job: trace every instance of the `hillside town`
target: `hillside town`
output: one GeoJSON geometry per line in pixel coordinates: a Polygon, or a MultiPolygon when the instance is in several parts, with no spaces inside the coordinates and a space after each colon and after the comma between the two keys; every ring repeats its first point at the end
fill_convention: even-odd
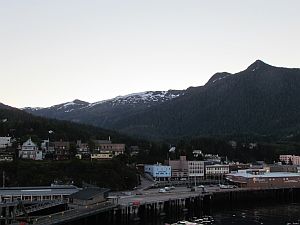
{"type": "MultiPolygon", "coordinates": [[[[186,156],[182,155],[177,159],[165,159],[164,163],[144,164],[137,164],[136,167],[141,174],[149,175],[156,185],[164,185],[168,184],[181,185],[183,184],[192,185],[202,184],[206,182],[223,183],[231,183],[239,187],[272,187],[277,185],[282,186],[300,186],[300,156],[292,155],[280,155],[278,161],[271,164],[267,164],[263,161],[259,161],[255,163],[242,163],[229,161],[226,156],[222,157],[218,155],[209,154],[205,154],[200,150],[193,150],[193,160],[187,160],[186,156]],[[197,160],[200,156],[201,160],[197,160]]],[[[23,160],[35,160],[39,161],[46,160],[53,160],[58,161],[76,158],[80,160],[110,160],[117,156],[125,154],[126,146],[124,143],[113,143],[110,137],[106,140],[93,140],[89,143],[85,143],[80,140],[72,142],[62,140],[58,141],[42,140],[39,144],[34,142],[31,138],[22,143],[16,143],[16,140],[11,137],[0,137],[0,161],[13,161],[14,159],[23,160]]],[[[139,153],[139,146],[129,146],[130,154],[134,155],[139,153]]],[[[176,148],[173,146],[168,153],[172,154],[176,148]]],[[[256,143],[249,143],[250,148],[255,147],[256,143]]],[[[232,141],[228,143],[232,146],[236,144],[232,141]]]]}
{"type": "Polygon", "coordinates": [[[187,184],[195,186],[206,183],[232,184],[232,187],[258,188],[277,187],[300,187],[300,165],[290,159],[297,157],[292,155],[281,155],[280,159],[286,159],[286,161],[278,161],[277,163],[269,164],[262,162],[258,162],[255,164],[249,163],[227,162],[221,161],[221,157],[215,156],[213,160],[209,159],[202,161],[188,161],[185,156],[181,156],[179,160],[166,160],[164,164],[145,165],[144,168],[145,173],[150,174],[157,183],[168,184],[187,184]]]}
{"type": "Polygon", "coordinates": [[[0,161],[13,161],[15,158],[27,160],[69,160],[75,157],[79,159],[102,160],[108,160],[114,157],[124,153],[125,149],[125,144],[112,143],[109,136],[108,140],[94,140],[90,143],[83,143],[80,139],[74,142],[59,140],[61,141],[51,141],[47,139],[38,144],[36,143],[30,138],[23,143],[16,143],[16,141],[10,137],[0,137],[0,161]],[[17,145],[14,149],[13,144],[17,145]]]}

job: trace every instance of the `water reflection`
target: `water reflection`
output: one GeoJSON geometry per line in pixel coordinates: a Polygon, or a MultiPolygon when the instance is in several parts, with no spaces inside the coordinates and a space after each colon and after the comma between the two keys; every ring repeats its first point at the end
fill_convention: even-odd
{"type": "Polygon", "coordinates": [[[213,212],[211,216],[205,216],[198,218],[191,218],[187,221],[182,221],[175,223],[169,223],[173,225],[178,224],[198,224],[202,225],[206,224],[219,225],[230,225],[234,224],[243,225],[259,225],[257,224],[266,225],[295,225],[300,224],[300,204],[284,204],[284,205],[252,207],[250,208],[228,209],[216,212],[213,212]]]}

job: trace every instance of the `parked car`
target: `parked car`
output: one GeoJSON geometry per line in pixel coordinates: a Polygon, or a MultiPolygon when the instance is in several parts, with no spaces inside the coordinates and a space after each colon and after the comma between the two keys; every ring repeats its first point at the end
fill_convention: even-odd
{"type": "Polygon", "coordinates": [[[159,193],[166,193],[167,191],[163,188],[164,189],[159,189],[159,193]]]}
{"type": "Polygon", "coordinates": [[[223,185],[221,184],[219,185],[220,189],[231,189],[235,187],[232,185],[223,185]]]}

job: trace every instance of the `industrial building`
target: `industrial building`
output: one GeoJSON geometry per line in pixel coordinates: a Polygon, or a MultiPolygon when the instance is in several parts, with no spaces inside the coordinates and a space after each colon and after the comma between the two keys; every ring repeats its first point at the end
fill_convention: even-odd
{"type": "Polygon", "coordinates": [[[249,169],[247,170],[240,170],[237,172],[233,172],[229,174],[226,175],[226,179],[230,182],[240,187],[249,188],[272,188],[295,187],[300,187],[300,174],[296,173],[282,172],[266,172],[266,170],[260,169],[249,169]]]}

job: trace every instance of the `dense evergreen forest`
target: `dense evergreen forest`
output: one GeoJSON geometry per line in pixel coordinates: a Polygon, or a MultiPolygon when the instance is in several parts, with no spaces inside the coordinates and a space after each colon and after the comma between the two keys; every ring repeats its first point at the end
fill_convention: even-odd
{"type": "Polygon", "coordinates": [[[7,109],[0,107],[0,136],[9,136],[17,138],[20,142],[25,141],[28,137],[32,137],[38,143],[40,140],[49,138],[52,141],[60,141],[58,140],[71,141],[76,142],[76,140],[88,141],[92,139],[101,139],[105,140],[111,137],[114,143],[124,143],[129,146],[132,145],[144,145],[148,143],[148,142],[139,139],[135,139],[130,137],[111,130],[107,130],[96,127],[71,122],[52,119],[48,119],[32,115],[23,111],[17,109],[11,108],[7,109]]]}
{"type": "MultiPolygon", "coordinates": [[[[63,161],[29,161],[19,160],[12,162],[0,162],[0,172],[4,172],[5,182],[5,186],[49,186],[51,183],[56,182],[63,184],[73,184],[80,187],[85,183],[102,187],[106,187],[115,190],[126,190],[131,189],[136,186],[138,181],[136,173],[136,170],[127,166],[121,160],[113,159],[115,160],[103,161],[93,161],[93,162],[81,160],[63,161]]],[[[3,182],[1,178],[1,186],[3,182]]]]}

